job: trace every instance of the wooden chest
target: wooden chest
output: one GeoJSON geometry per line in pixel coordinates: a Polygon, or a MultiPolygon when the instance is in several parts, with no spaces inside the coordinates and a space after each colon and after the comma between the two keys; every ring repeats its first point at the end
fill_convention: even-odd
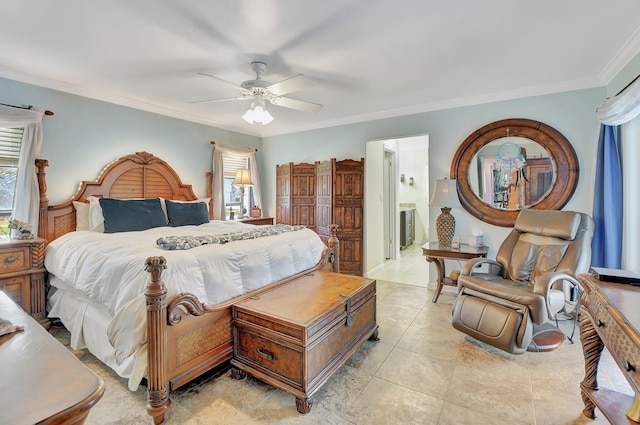
{"type": "Polygon", "coordinates": [[[247,373],[296,397],[297,410],[301,413],[308,413],[312,406],[312,396],[350,357],[369,338],[377,340],[378,328],[376,321],[376,282],[371,279],[328,272],[313,272],[259,296],[233,305],[234,335],[234,352],[232,376],[236,379],[243,379],[247,373]]]}

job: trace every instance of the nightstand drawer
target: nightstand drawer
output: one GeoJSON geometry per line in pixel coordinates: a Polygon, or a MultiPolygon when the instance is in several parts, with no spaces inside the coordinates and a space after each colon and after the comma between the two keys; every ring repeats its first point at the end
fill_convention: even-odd
{"type": "Polygon", "coordinates": [[[27,270],[31,267],[30,261],[29,247],[25,246],[26,247],[20,247],[0,250],[0,273],[4,273],[27,270]]]}
{"type": "Polygon", "coordinates": [[[26,276],[21,276],[5,279],[0,279],[0,290],[4,291],[14,302],[22,307],[26,312],[30,313],[30,278],[27,274],[26,276]]]}
{"type": "Polygon", "coordinates": [[[629,380],[634,382],[640,387],[640,377],[638,374],[640,366],[640,347],[630,342],[631,338],[625,331],[625,324],[618,321],[610,312],[608,307],[599,296],[588,294],[588,303],[592,316],[596,331],[613,357],[621,367],[623,372],[629,380]]]}

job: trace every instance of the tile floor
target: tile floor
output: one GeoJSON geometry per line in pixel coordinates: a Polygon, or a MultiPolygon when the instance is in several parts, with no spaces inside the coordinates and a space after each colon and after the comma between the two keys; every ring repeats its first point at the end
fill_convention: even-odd
{"type": "MultiPolygon", "coordinates": [[[[507,425],[533,424],[537,425],[602,424],[608,423],[599,411],[597,420],[590,420],[581,414],[583,406],[578,386],[583,376],[583,359],[578,337],[576,345],[566,341],[557,350],[546,353],[527,353],[517,356],[501,352],[462,334],[451,327],[451,309],[455,294],[443,293],[437,303],[430,302],[434,291],[426,288],[429,264],[423,258],[417,245],[403,252],[402,258],[390,262],[373,276],[378,280],[378,318],[381,341],[366,343],[314,397],[314,406],[308,415],[297,414],[293,397],[251,378],[240,381],[231,380],[229,369],[209,374],[172,393],[172,406],[166,418],[166,424],[322,424],[330,425],[415,424],[462,425],[466,424],[507,425]]],[[[145,414],[146,394],[144,386],[135,393],[127,389],[125,380],[120,378],[83,350],[75,353],[106,382],[106,393],[88,415],[87,424],[152,424],[152,419],[145,414]]],[[[605,350],[599,373],[599,385],[631,394],[631,390],[605,350]]],[[[54,329],[54,333],[63,342],[68,342],[68,333],[63,329],[54,329]]]]}

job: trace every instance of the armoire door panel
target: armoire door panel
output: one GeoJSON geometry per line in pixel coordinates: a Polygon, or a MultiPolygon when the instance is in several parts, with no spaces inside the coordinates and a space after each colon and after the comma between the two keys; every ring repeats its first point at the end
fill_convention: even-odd
{"type": "Polygon", "coordinates": [[[302,224],[316,231],[325,243],[329,240],[328,224],[338,224],[338,237],[340,244],[340,268],[342,273],[362,275],[363,239],[364,158],[358,161],[348,159],[339,161],[334,160],[318,161],[313,164],[306,163],[294,164],[290,163],[287,170],[289,174],[288,180],[280,177],[280,168],[278,168],[278,184],[285,184],[288,188],[278,188],[277,208],[281,215],[289,214],[287,224],[302,224]],[[288,214],[284,209],[288,207],[288,214]]]}
{"type": "Polygon", "coordinates": [[[291,212],[290,208],[291,202],[291,193],[290,189],[291,185],[291,171],[292,163],[282,165],[278,165],[276,168],[276,223],[286,224],[290,224],[291,220],[291,212]]]}
{"type": "Polygon", "coordinates": [[[299,225],[303,225],[315,231],[315,207],[296,206],[292,208],[292,224],[299,225]]]}

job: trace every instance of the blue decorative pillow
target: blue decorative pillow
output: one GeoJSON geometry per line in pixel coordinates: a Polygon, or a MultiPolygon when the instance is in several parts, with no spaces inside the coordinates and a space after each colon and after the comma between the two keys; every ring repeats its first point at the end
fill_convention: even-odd
{"type": "Polygon", "coordinates": [[[166,217],[162,208],[160,198],[133,200],[122,200],[110,198],[101,198],[99,201],[104,218],[104,223],[105,233],[111,233],[133,231],[138,231],[167,225],[166,217]]]}
{"type": "Polygon", "coordinates": [[[207,204],[203,202],[186,203],[174,202],[169,200],[165,200],[166,207],[169,226],[178,227],[176,226],[195,225],[205,224],[209,222],[209,214],[207,204]]]}

